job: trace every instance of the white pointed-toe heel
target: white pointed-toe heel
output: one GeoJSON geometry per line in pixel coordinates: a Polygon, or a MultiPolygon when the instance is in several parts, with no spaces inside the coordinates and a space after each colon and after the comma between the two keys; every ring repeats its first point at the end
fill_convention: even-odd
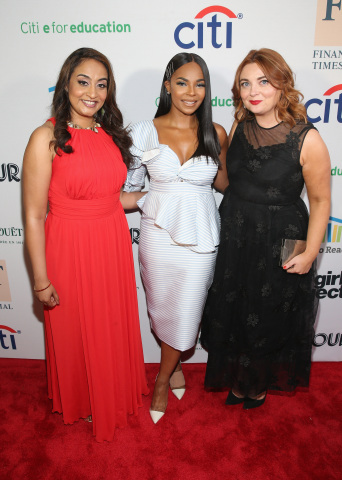
{"type": "Polygon", "coordinates": [[[173,373],[170,378],[170,387],[173,394],[180,400],[181,400],[186,390],[185,383],[184,375],[182,371],[182,369],[181,369],[174,372],[173,373]]]}
{"type": "Polygon", "coordinates": [[[149,412],[152,420],[155,425],[164,415],[166,413],[164,412],[152,410],[150,408],[149,412]]]}
{"type": "Polygon", "coordinates": [[[172,393],[179,399],[177,400],[181,400],[184,394],[185,394],[186,388],[182,387],[184,388],[178,387],[176,387],[171,389],[172,393]]]}
{"type": "MultiPolygon", "coordinates": [[[[155,424],[164,416],[167,406],[167,404],[166,403],[165,410],[163,411],[154,410],[150,408],[149,411],[151,418],[154,424],[155,424]]],[[[156,382],[159,374],[157,374],[155,381],[156,382]]]]}

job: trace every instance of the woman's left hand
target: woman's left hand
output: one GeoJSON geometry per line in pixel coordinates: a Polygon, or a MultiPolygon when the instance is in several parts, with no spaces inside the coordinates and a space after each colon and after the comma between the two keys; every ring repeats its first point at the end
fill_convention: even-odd
{"type": "Polygon", "coordinates": [[[308,273],[312,265],[313,261],[312,256],[308,257],[310,256],[306,253],[304,251],[303,253],[298,255],[293,258],[283,266],[283,269],[287,271],[287,273],[295,273],[300,275],[308,273]]]}

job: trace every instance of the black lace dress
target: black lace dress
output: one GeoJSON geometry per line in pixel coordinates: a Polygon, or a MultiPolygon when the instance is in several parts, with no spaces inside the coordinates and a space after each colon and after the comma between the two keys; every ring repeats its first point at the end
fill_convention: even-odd
{"type": "Polygon", "coordinates": [[[308,212],[300,196],[304,185],[302,170],[299,160],[302,145],[307,132],[314,127],[310,124],[298,124],[292,129],[283,123],[269,129],[262,128],[253,120],[238,125],[226,157],[230,185],[226,191],[220,207],[221,221],[221,238],[213,283],[209,293],[203,316],[201,342],[209,352],[205,383],[208,388],[233,388],[246,396],[255,396],[267,389],[274,390],[292,391],[298,386],[308,386],[310,370],[313,329],[317,307],[314,286],[315,266],[305,275],[287,273],[279,265],[281,242],[282,238],[305,239],[308,225],[308,212]]]}

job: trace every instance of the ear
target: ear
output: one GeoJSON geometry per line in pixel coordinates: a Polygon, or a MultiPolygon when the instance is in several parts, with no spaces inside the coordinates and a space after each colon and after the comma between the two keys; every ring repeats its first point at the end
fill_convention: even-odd
{"type": "Polygon", "coordinates": [[[170,81],[168,80],[164,82],[164,85],[166,89],[168,94],[170,94],[171,86],[170,81]]]}

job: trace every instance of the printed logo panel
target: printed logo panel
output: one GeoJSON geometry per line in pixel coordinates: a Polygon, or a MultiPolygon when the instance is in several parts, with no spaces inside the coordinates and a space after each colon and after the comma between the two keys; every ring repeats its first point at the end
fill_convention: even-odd
{"type": "MultiPolygon", "coordinates": [[[[221,98],[216,95],[212,97],[211,102],[212,107],[234,107],[234,103],[232,98],[221,98]]],[[[155,101],[155,105],[158,107],[159,106],[160,98],[161,97],[157,97],[155,101]]]]}
{"type": "Polygon", "coordinates": [[[206,7],[193,17],[198,22],[194,23],[187,21],[180,23],[176,28],[174,32],[174,39],[179,48],[185,50],[195,48],[201,49],[210,46],[216,49],[221,48],[232,48],[233,44],[232,33],[232,21],[227,21],[227,18],[234,20],[243,18],[242,14],[236,14],[226,7],[218,5],[206,7]]]}
{"type": "Polygon", "coordinates": [[[0,301],[3,302],[10,302],[12,301],[11,296],[8,278],[6,264],[5,260],[0,260],[0,301]]]}
{"type": "Polygon", "coordinates": [[[328,270],[326,274],[321,274],[316,276],[315,279],[316,297],[320,299],[342,299],[342,270],[336,275],[332,270],[328,270]]]}
{"type": "Polygon", "coordinates": [[[331,171],[331,176],[342,176],[342,168],[340,168],[337,166],[332,166],[331,171]]]}
{"type": "Polygon", "coordinates": [[[16,182],[20,182],[19,173],[19,166],[13,163],[2,163],[0,167],[0,182],[9,181],[7,182],[12,182],[12,181],[16,182]]]}
{"type": "Polygon", "coordinates": [[[5,350],[17,350],[16,337],[16,335],[21,333],[19,330],[17,331],[10,327],[4,325],[0,325],[0,348],[4,349],[5,350]]]}
{"type": "Polygon", "coordinates": [[[314,335],[313,345],[316,347],[320,347],[326,345],[331,347],[336,346],[342,346],[342,334],[340,333],[328,333],[330,334],[322,333],[318,333],[314,335]]]}
{"type": "Polygon", "coordinates": [[[130,233],[131,237],[132,245],[135,244],[139,244],[140,236],[140,229],[138,228],[130,228],[130,233]]]}
{"type": "Polygon", "coordinates": [[[307,101],[305,104],[307,111],[308,120],[312,123],[317,123],[323,121],[323,123],[330,123],[336,119],[338,123],[342,123],[342,93],[337,94],[337,92],[342,91],[342,84],[338,84],[331,87],[323,93],[323,98],[313,98],[307,101]]]}
{"type": "Polygon", "coordinates": [[[342,219],[334,217],[330,217],[328,225],[324,236],[323,241],[326,245],[322,246],[319,252],[326,254],[342,254],[342,246],[341,242],[342,238],[342,219]]]}
{"type": "Polygon", "coordinates": [[[59,24],[54,21],[49,24],[44,24],[40,25],[38,21],[23,21],[20,26],[21,33],[27,35],[35,35],[40,34],[44,35],[48,34],[52,35],[69,34],[82,34],[125,33],[131,33],[131,24],[116,23],[118,22],[111,20],[103,23],[97,23],[93,24],[89,23],[81,22],[77,24],[59,24]]]}
{"type": "Polygon", "coordinates": [[[0,244],[17,245],[23,245],[24,241],[24,235],[23,228],[21,227],[14,227],[0,226],[0,244]]]}
{"type": "Polygon", "coordinates": [[[337,46],[342,45],[342,0],[317,0],[317,11],[315,35],[315,46],[337,46]]]}
{"type": "Polygon", "coordinates": [[[331,243],[332,242],[336,242],[340,243],[341,241],[342,227],[342,219],[337,218],[333,217],[330,217],[329,220],[326,233],[324,237],[323,242],[327,242],[331,243]]]}

